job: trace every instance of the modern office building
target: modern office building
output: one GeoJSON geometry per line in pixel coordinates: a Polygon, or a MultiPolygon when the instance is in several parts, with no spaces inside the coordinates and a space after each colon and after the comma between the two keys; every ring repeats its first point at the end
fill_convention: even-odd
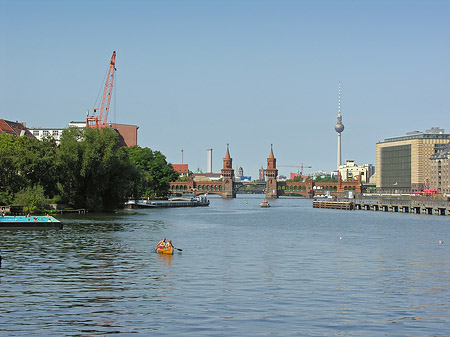
{"type": "Polygon", "coordinates": [[[377,177],[376,186],[378,192],[395,193],[410,193],[430,188],[431,162],[430,157],[441,150],[450,140],[450,134],[446,134],[444,129],[434,127],[424,132],[415,131],[410,132],[403,136],[387,138],[383,141],[376,144],[376,157],[377,177]]]}
{"type": "Polygon", "coordinates": [[[450,195],[450,142],[441,150],[430,157],[431,165],[430,189],[437,190],[443,194],[450,195]]]}

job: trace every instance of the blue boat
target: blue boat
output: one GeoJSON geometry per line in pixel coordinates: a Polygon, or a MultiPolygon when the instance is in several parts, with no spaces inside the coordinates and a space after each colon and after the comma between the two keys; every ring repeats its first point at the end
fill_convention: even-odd
{"type": "Polygon", "coordinates": [[[55,218],[47,215],[48,216],[0,216],[0,229],[62,229],[63,226],[61,222],[55,218]]]}

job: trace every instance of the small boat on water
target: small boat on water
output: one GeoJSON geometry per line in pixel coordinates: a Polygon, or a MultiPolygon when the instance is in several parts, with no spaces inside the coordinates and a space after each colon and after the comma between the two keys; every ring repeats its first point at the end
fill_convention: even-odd
{"type": "Polygon", "coordinates": [[[173,255],[173,247],[169,247],[165,248],[158,247],[157,249],[156,247],[156,252],[160,254],[164,254],[173,255]]]}
{"type": "Polygon", "coordinates": [[[61,222],[55,218],[51,216],[47,215],[48,216],[0,216],[0,229],[62,229],[63,226],[61,222]]]}
{"type": "Polygon", "coordinates": [[[260,205],[259,203],[259,207],[264,208],[271,207],[268,201],[266,200],[264,200],[260,205]]]}

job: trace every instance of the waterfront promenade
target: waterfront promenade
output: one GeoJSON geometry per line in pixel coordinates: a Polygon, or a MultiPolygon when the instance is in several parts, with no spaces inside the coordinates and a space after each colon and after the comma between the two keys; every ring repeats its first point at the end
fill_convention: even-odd
{"type": "Polygon", "coordinates": [[[409,213],[435,215],[450,215],[450,202],[444,198],[420,197],[389,196],[385,197],[374,197],[370,198],[366,197],[351,199],[325,200],[313,200],[313,208],[327,208],[334,209],[357,210],[375,211],[394,212],[409,213]]]}

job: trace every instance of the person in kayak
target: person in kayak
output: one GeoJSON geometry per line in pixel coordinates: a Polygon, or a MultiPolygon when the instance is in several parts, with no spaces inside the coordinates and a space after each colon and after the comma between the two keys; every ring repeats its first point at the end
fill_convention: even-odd
{"type": "Polygon", "coordinates": [[[165,245],[166,249],[167,248],[173,247],[171,240],[169,239],[167,243],[165,245]]]}
{"type": "Polygon", "coordinates": [[[160,241],[159,241],[156,247],[156,249],[161,248],[165,248],[167,244],[166,239],[167,238],[164,238],[160,241]]]}

